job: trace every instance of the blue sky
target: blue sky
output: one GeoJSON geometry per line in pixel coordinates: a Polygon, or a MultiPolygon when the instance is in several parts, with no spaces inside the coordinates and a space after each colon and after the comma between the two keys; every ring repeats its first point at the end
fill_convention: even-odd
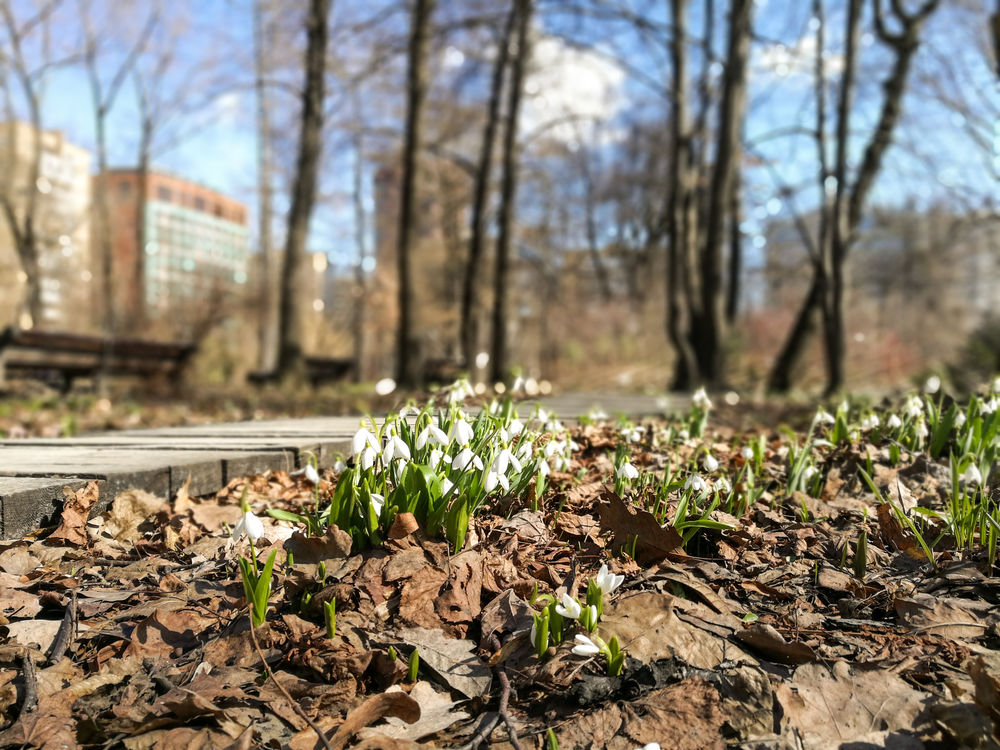
{"type": "MultiPolygon", "coordinates": [[[[165,88],[204,88],[204,79],[215,70],[223,71],[230,89],[213,99],[200,113],[183,121],[188,135],[176,147],[155,156],[157,166],[230,194],[256,208],[256,161],[252,80],[252,33],[249,0],[212,0],[187,6],[188,18],[170,18],[184,29],[173,38],[165,26],[161,31],[174,47],[177,62],[165,88]]],[[[632,75],[609,76],[609,85],[590,85],[616,56],[651,81],[668,81],[662,38],[636,34],[630,27],[554,14],[541,16],[539,33],[560,33],[597,46],[598,54],[578,53],[567,62],[558,57],[560,42],[549,42],[550,74],[541,76],[526,107],[536,126],[547,114],[558,117],[552,106],[605,115],[606,148],[613,152],[616,128],[635,113],[656,113],[664,106],[662,94],[632,75]],[[555,103],[547,110],[537,103],[542,96],[555,103]]],[[[924,204],[953,198],[956,189],[996,205],[996,172],[990,172],[989,157],[966,136],[957,115],[915,94],[907,99],[907,115],[896,139],[910,149],[894,148],[871,201],[890,204],[911,197],[924,204]]],[[[748,136],[753,141],[776,128],[812,123],[811,78],[795,66],[803,60],[810,66],[809,3],[799,0],[759,0],[754,29],[762,40],[755,43],[748,136]]],[[[348,194],[353,154],[340,136],[326,152],[323,186],[326,198],[317,209],[311,245],[343,263],[353,256],[353,225],[348,194]]],[[[947,55],[973,73],[956,92],[986,113],[1000,112],[1000,91],[974,46],[962,42],[966,11],[948,4],[929,24],[928,35],[937,54],[947,55]]],[[[51,72],[46,85],[44,126],[65,131],[72,142],[93,146],[93,116],[86,76],[80,65],[51,72]]],[[[815,155],[811,138],[799,136],[763,141],[758,149],[773,159],[777,173],[790,185],[815,180],[815,155]]],[[[864,42],[859,103],[854,116],[857,134],[852,148],[856,156],[876,113],[886,54],[868,37],[864,42]]],[[[124,166],[135,163],[137,117],[132,85],[126,84],[108,122],[111,165],[124,166]]],[[[786,210],[775,198],[770,175],[761,169],[747,171],[747,233],[756,235],[768,217],[786,210]]],[[[379,85],[392,85],[400,70],[398,60],[363,96],[365,109],[389,123],[401,111],[398,86],[388,94],[374,93],[379,85]]],[[[843,3],[829,3],[827,36],[831,67],[836,67],[843,3]]],[[[461,40],[453,37],[438,50],[447,74],[457,76],[470,61],[460,60],[461,40]]],[[[292,130],[298,104],[286,90],[274,93],[277,118],[292,130]]],[[[666,24],[663,1],[632,0],[631,6],[656,24],[666,24]]],[[[79,41],[68,16],[57,25],[58,43],[68,49],[79,41]]],[[[283,76],[297,76],[298,50],[290,50],[281,59],[283,76]]],[[[109,77],[123,50],[108,46],[102,68],[109,77]]],[[[365,41],[352,39],[346,56],[364,60],[365,41]]],[[[800,210],[815,203],[816,191],[810,188],[799,199],[800,210]]],[[[689,30],[700,33],[699,2],[694,4],[689,30]]],[[[283,182],[275,183],[279,214],[285,206],[283,182]]],[[[716,25],[717,51],[724,46],[725,23],[716,25]]],[[[142,22],[136,16],[113,21],[126,29],[142,22]]],[[[922,52],[922,69],[933,71],[933,60],[922,52]]],[[[396,30],[406,19],[398,13],[389,20],[396,30]]],[[[295,132],[286,132],[285,148],[294,147],[295,132]]],[[[118,11],[124,6],[111,3],[96,7],[118,11]]],[[[131,9],[134,16],[144,9],[138,4],[131,9]]],[[[469,142],[478,142],[478,126],[469,142]]]]}

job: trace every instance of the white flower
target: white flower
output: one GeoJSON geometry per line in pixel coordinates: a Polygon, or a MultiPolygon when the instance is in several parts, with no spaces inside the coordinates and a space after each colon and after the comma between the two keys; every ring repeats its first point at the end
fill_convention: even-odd
{"type": "Polygon", "coordinates": [[[931,375],[926,381],[924,387],[925,392],[932,395],[938,392],[941,386],[941,379],[936,375],[931,375]]]}
{"type": "Polygon", "coordinates": [[[551,472],[551,468],[546,460],[542,459],[539,463],[537,469],[538,473],[542,476],[548,476],[551,472]]]}
{"type": "Polygon", "coordinates": [[[618,469],[617,474],[619,478],[631,480],[637,479],[639,475],[637,468],[633,466],[630,462],[626,461],[618,469]]]}
{"type": "Polygon", "coordinates": [[[561,453],[565,450],[566,446],[564,442],[556,440],[551,440],[544,446],[544,454],[546,458],[550,458],[557,453],[561,453]]]}
{"type": "Polygon", "coordinates": [[[577,634],[574,639],[577,645],[573,646],[572,653],[581,656],[592,656],[600,653],[601,649],[589,638],[585,635],[581,634],[577,634]]]}
{"type": "Polygon", "coordinates": [[[621,430],[621,435],[626,442],[633,443],[639,442],[642,438],[643,433],[645,432],[645,428],[641,426],[634,427],[628,427],[621,430]]]}
{"type": "Polygon", "coordinates": [[[536,412],[535,417],[539,422],[544,423],[548,420],[549,414],[546,410],[542,408],[538,408],[536,412]]]}
{"type": "Polygon", "coordinates": [[[601,591],[603,596],[611,593],[624,582],[624,576],[610,573],[607,564],[603,564],[594,580],[596,585],[601,591]]]}
{"type": "Polygon", "coordinates": [[[807,466],[803,472],[803,481],[808,482],[818,473],[818,469],[814,466],[807,466]]]}
{"type": "Polygon", "coordinates": [[[449,444],[448,436],[441,429],[431,423],[418,434],[415,445],[417,450],[423,449],[429,443],[444,446],[449,444]]]}
{"type": "Polygon", "coordinates": [[[707,489],[707,484],[704,478],[699,474],[696,473],[689,476],[684,485],[683,489],[691,489],[695,492],[705,492],[707,489]]]}
{"type": "Polygon", "coordinates": [[[978,467],[974,464],[970,464],[964,472],[959,477],[960,483],[968,485],[982,485],[982,475],[978,467]]]}
{"type": "Polygon", "coordinates": [[[561,604],[555,605],[555,611],[565,618],[577,620],[582,612],[582,606],[577,600],[564,593],[561,598],[561,604]]]}
{"type": "Polygon", "coordinates": [[[594,422],[599,422],[604,421],[608,419],[607,413],[600,409],[592,409],[587,415],[590,420],[594,422]]]}
{"type": "Polygon", "coordinates": [[[710,454],[706,454],[702,462],[702,466],[706,472],[711,473],[715,472],[719,467],[719,463],[717,459],[710,454]]]}
{"type": "Polygon", "coordinates": [[[455,485],[446,477],[442,479],[441,483],[442,487],[442,497],[447,496],[455,485]]]}
{"type": "Polygon", "coordinates": [[[690,432],[686,429],[680,429],[677,434],[679,439],[687,441],[690,436],[690,432]]]}
{"type": "Polygon", "coordinates": [[[707,394],[704,387],[701,387],[692,395],[692,403],[698,408],[703,411],[707,411],[712,408],[712,403],[707,394]]]}
{"type": "Polygon", "coordinates": [[[523,469],[522,465],[518,458],[509,449],[505,448],[499,452],[494,461],[493,466],[493,470],[500,474],[506,474],[510,466],[519,474],[523,469]]]}
{"type": "Polygon", "coordinates": [[[902,421],[897,414],[891,414],[888,418],[886,422],[886,426],[891,429],[899,429],[902,425],[902,421]]]}
{"type": "Polygon", "coordinates": [[[960,411],[961,412],[957,412],[954,422],[954,426],[959,428],[963,426],[966,422],[967,418],[965,413],[960,411]]]}
{"type": "Polygon", "coordinates": [[[264,528],[261,520],[250,511],[246,511],[241,518],[232,531],[232,537],[237,540],[245,535],[252,541],[256,541],[264,535],[264,528]]]}
{"type": "Polygon", "coordinates": [[[834,424],[836,420],[834,416],[825,411],[822,407],[819,407],[814,418],[815,422],[818,424],[834,424]]]}
{"type": "Polygon", "coordinates": [[[394,481],[398,484],[402,481],[403,473],[407,465],[407,461],[402,458],[398,458],[391,464],[392,468],[394,481]]]}
{"type": "Polygon", "coordinates": [[[390,462],[395,456],[403,459],[410,460],[411,456],[409,448],[403,440],[397,435],[393,434],[389,439],[383,451],[383,457],[386,462],[390,462]]]}
{"type": "Polygon", "coordinates": [[[484,488],[487,493],[490,493],[494,491],[498,485],[502,486],[505,492],[509,492],[509,480],[504,474],[500,474],[494,471],[489,471],[484,484],[484,488]]]}
{"type": "Polygon", "coordinates": [[[524,430],[524,424],[518,419],[514,419],[509,423],[508,429],[510,436],[515,437],[521,434],[524,430]]]}
{"type": "Polygon", "coordinates": [[[922,416],[923,412],[923,405],[919,397],[914,395],[908,398],[903,408],[905,414],[910,417],[916,418],[922,416]]]}
{"type": "Polygon", "coordinates": [[[370,498],[373,509],[376,516],[380,516],[385,502],[385,498],[383,495],[376,493],[370,493],[370,498]]]}
{"type": "Polygon", "coordinates": [[[367,470],[372,468],[378,455],[377,449],[369,445],[364,448],[358,458],[358,462],[362,469],[367,470]]]}
{"type": "Polygon", "coordinates": [[[449,434],[452,439],[456,440],[460,446],[469,444],[474,439],[474,431],[471,425],[463,419],[458,419],[453,424],[449,434]]]}
{"type": "Polygon", "coordinates": [[[570,463],[568,459],[560,455],[558,455],[552,458],[552,466],[555,471],[560,472],[566,471],[568,468],[570,463]]]}
{"type": "Polygon", "coordinates": [[[920,420],[916,426],[916,436],[921,439],[925,438],[929,435],[929,431],[927,423],[923,420],[920,420]]]}
{"type": "Polygon", "coordinates": [[[715,487],[718,492],[727,493],[731,492],[732,488],[728,478],[724,477],[720,477],[715,483],[715,487]]]}
{"type": "Polygon", "coordinates": [[[334,464],[332,468],[333,468],[334,472],[338,473],[342,472],[347,469],[347,464],[341,459],[337,459],[334,464]]]}
{"type": "Polygon", "coordinates": [[[879,426],[880,420],[878,416],[874,414],[870,414],[863,418],[860,425],[862,430],[871,430],[879,426]]]}
{"type": "Polygon", "coordinates": [[[480,471],[484,468],[481,458],[468,448],[465,448],[452,459],[452,467],[457,470],[462,471],[467,471],[474,467],[480,471]]]}
{"type": "Polygon", "coordinates": [[[516,454],[519,459],[523,461],[526,461],[531,459],[534,447],[530,440],[524,440],[520,445],[516,454]]]}
{"type": "Polygon", "coordinates": [[[992,382],[991,387],[991,392],[996,393],[1000,393],[1000,376],[996,376],[992,382]]]}
{"type": "Polygon", "coordinates": [[[352,439],[352,455],[358,455],[368,446],[378,450],[378,443],[374,435],[369,431],[362,427],[355,434],[352,439]]]}
{"type": "Polygon", "coordinates": [[[749,446],[744,446],[741,451],[741,455],[744,459],[748,460],[752,460],[754,457],[754,450],[749,446]]]}
{"type": "Polygon", "coordinates": [[[983,414],[988,415],[994,413],[1000,406],[1000,400],[998,397],[994,397],[986,401],[984,401],[981,408],[983,414]]]}
{"type": "Polygon", "coordinates": [[[522,376],[518,375],[515,379],[510,389],[511,393],[517,393],[523,389],[525,382],[522,376]]]}

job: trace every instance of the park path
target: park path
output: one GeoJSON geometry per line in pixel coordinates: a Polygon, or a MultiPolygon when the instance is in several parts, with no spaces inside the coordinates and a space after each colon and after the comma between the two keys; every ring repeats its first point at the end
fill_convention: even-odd
{"type": "MultiPolygon", "coordinates": [[[[194,496],[214,493],[235,478],[271,470],[293,470],[302,467],[310,454],[315,455],[321,468],[331,466],[337,457],[348,452],[350,438],[361,424],[359,416],[283,419],[121,431],[66,438],[0,440],[0,539],[16,539],[39,527],[54,522],[62,506],[64,486],[75,489],[97,479],[103,506],[123,490],[135,488],[171,498],[190,476],[189,492],[194,496]]],[[[546,398],[542,406],[569,421],[599,408],[612,417],[622,414],[634,418],[663,415],[664,405],[657,397],[587,393],[574,393],[546,398]]]]}

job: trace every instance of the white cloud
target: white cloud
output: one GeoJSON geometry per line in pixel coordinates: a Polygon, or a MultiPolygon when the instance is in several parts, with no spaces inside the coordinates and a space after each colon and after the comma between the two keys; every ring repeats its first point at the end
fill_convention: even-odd
{"type": "MultiPolygon", "coordinates": [[[[766,46],[756,56],[751,66],[760,73],[781,78],[806,78],[812,76],[814,70],[817,38],[814,33],[807,33],[792,45],[774,44],[766,46]]],[[[843,69],[844,60],[842,55],[835,55],[825,52],[825,71],[827,75],[839,74],[843,69]]]]}
{"type": "Polygon", "coordinates": [[[544,136],[573,146],[579,139],[581,131],[611,120],[625,105],[624,90],[625,72],[612,61],[597,53],[573,48],[555,37],[541,36],[534,43],[531,71],[527,78],[520,125],[523,133],[532,134],[544,131],[544,136]]]}

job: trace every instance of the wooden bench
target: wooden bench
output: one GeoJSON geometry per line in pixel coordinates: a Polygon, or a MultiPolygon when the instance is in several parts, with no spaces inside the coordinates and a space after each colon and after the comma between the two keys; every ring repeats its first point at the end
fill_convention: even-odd
{"type": "MultiPolygon", "coordinates": [[[[311,386],[315,388],[322,383],[341,381],[355,372],[355,361],[351,358],[324,357],[308,356],[305,358],[306,370],[306,376],[311,386]]],[[[247,380],[254,385],[261,385],[278,382],[278,376],[274,371],[254,371],[247,374],[247,380]]]]}
{"type": "Polygon", "coordinates": [[[4,385],[6,375],[14,373],[43,380],[66,392],[71,388],[74,379],[81,377],[92,378],[105,372],[110,375],[134,375],[146,378],[159,377],[177,379],[195,349],[195,345],[134,339],[108,339],[104,337],[33,330],[22,330],[9,326],[0,333],[0,388],[4,385]]]}

